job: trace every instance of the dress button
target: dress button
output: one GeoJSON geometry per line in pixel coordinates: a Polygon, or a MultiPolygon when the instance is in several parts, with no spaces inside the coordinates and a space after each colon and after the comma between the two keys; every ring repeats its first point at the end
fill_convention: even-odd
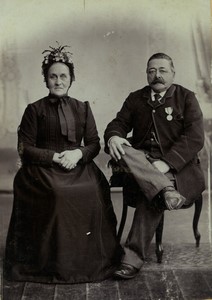
{"type": "Polygon", "coordinates": [[[154,138],[151,138],[151,141],[154,141],[154,138]]]}
{"type": "Polygon", "coordinates": [[[151,111],[154,113],[155,113],[155,110],[151,111]]]}

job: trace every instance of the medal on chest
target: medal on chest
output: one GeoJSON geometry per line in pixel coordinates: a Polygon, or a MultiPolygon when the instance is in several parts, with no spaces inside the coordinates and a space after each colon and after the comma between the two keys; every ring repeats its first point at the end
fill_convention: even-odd
{"type": "Polygon", "coordinates": [[[166,119],[169,121],[170,121],[174,118],[173,117],[172,115],[173,109],[172,107],[167,107],[166,106],[165,111],[167,115],[166,119]]]}

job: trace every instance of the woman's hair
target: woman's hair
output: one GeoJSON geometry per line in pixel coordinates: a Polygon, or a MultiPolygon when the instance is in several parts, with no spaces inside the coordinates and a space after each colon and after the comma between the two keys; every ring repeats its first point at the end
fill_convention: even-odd
{"type": "Polygon", "coordinates": [[[52,50],[44,50],[42,53],[42,54],[47,53],[49,53],[44,56],[44,59],[42,63],[42,73],[44,77],[44,80],[47,84],[48,71],[49,69],[53,64],[58,62],[63,63],[69,68],[71,78],[71,82],[75,80],[74,67],[74,65],[72,59],[72,53],[65,51],[65,48],[70,47],[66,45],[61,47],[57,41],[58,47],[59,48],[54,48],[50,46],[48,47],[52,50]]]}

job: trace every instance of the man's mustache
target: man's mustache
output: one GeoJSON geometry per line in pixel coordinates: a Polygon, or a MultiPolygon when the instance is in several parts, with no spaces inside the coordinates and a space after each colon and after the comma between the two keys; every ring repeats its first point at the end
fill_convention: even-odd
{"type": "Polygon", "coordinates": [[[160,79],[156,79],[152,81],[151,84],[155,84],[159,83],[164,84],[164,80],[160,79]]]}

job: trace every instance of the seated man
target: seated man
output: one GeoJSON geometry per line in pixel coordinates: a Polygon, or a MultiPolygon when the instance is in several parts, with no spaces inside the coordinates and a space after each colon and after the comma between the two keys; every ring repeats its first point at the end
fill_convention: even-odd
{"type": "Polygon", "coordinates": [[[191,205],[204,190],[204,177],[197,154],[202,149],[204,142],[203,117],[197,100],[193,92],[177,84],[173,84],[175,73],[173,62],[169,56],[163,53],[156,53],[149,58],[147,65],[147,80],[149,85],[137,91],[130,93],[116,117],[108,125],[104,134],[106,148],[106,152],[123,167],[127,167],[140,189],[136,201],[136,208],[132,225],[125,246],[121,264],[114,274],[116,277],[128,279],[136,276],[145,259],[147,251],[165,208],[170,210],[178,209],[183,205],[191,205]],[[131,143],[126,139],[127,134],[132,131],[131,143]]]}

